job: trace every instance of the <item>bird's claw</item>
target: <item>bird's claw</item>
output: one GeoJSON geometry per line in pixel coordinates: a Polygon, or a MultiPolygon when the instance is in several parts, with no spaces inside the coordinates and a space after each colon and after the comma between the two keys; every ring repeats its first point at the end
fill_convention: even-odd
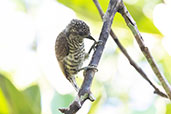
{"type": "Polygon", "coordinates": [[[104,41],[100,40],[96,42],[96,45],[102,45],[104,43],[102,42],[104,41]]]}
{"type": "Polygon", "coordinates": [[[96,66],[90,65],[92,66],[88,65],[90,66],[84,67],[83,68],[76,70],[79,72],[82,70],[86,71],[86,70],[90,69],[94,69],[97,73],[98,70],[96,66]]]}
{"type": "Polygon", "coordinates": [[[86,71],[89,69],[91,69],[95,70],[96,73],[98,70],[96,66],[86,66],[88,67],[84,67],[83,77],[84,76],[86,75],[86,71]]]}
{"type": "Polygon", "coordinates": [[[95,41],[93,45],[93,50],[95,51],[98,45],[102,45],[103,43],[103,41],[101,40],[97,41],[95,41]]]}

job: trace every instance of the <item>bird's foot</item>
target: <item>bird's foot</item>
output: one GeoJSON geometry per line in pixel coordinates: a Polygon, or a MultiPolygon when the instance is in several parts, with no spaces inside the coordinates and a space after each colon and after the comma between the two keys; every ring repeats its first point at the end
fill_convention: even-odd
{"type": "Polygon", "coordinates": [[[95,51],[98,45],[102,45],[103,43],[103,41],[101,40],[97,41],[95,41],[92,48],[93,48],[94,52],[95,51]]]}
{"type": "Polygon", "coordinates": [[[91,69],[95,70],[97,73],[98,70],[96,66],[91,66],[93,65],[90,66],[89,64],[89,66],[81,68],[76,71],[80,72],[82,70],[87,71],[85,70],[91,69]]]}

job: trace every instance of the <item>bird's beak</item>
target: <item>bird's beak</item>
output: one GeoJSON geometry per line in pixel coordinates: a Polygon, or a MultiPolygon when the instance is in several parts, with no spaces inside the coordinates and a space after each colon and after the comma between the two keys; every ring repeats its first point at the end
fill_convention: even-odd
{"type": "Polygon", "coordinates": [[[85,38],[92,40],[96,42],[96,41],[90,34],[89,36],[85,38]]]}

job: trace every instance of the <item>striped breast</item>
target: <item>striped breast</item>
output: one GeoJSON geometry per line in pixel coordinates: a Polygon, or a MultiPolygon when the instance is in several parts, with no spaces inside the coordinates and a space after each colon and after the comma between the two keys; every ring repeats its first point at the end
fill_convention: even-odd
{"type": "Polygon", "coordinates": [[[77,74],[78,71],[77,70],[81,68],[85,59],[86,54],[85,52],[84,45],[83,41],[81,42],[75,40],[71,40],[69,39],[68,41],[69,53],[65,58],[64,60],[65,70],[67,74],[71,76],[77,74]]]}

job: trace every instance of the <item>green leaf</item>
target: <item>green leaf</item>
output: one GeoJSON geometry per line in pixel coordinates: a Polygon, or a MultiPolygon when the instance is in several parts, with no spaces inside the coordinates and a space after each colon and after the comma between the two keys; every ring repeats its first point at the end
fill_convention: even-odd
{"type": "Polygon", "coordinates": [[[100,103],[102,95],[100,94],[97,98],[93,103],[88,113],[89,114],[96,114],[97,112],[97,110],[100,105],[100,103]]]}
{"type": "Polygon", "coordinates": [[[73,96],[69,94],[65,95],[60,94],[56,92],[55,91],[53,98],[51,102],[52,113],[55,114],[61,114],[61,111],[60,113],[58,109],[60,108],[67,107],[68,107],[71,102],[73,101],[74,97],[73,96]]]}
{"type": "MultiPolygon", "coordinates": [[[[99,15],[98,11],[93,2],[93,0],[56,0],[59,2],[70,8],[75,11],[78,16],[81,16],[81,18],[88,18],[94,21],[101,21],[100,15],[99,15]]],[[[145,32],[159,34],[161,35],[160,31],[156,28],[153,22],[150,18],[146,17],[144,13],[143,14],[143,9],[146,4],[144,3],[145,1],[141,0],[143,1],[139,1],[135,4],[124,4],[127,6],[128,10],[135,20],[140,31],[145,32]]],[[[125,27],[125,25],[126,25],[121,16],[117,16],[115,20],[114,18],[114,25],[118,27],[125,27]]],[[[104,12],[106,11],[109,1],[110,0],[98,0],[104,12]]],[[[154,6],[159,2],[157,2],[152,6],[154,6]]]]}
{"type": "Polygon", "coordinates": [[[171,104],[167,104],[166,107],[166,114],[171,114],[171,104]]]}
{"type": "Polygon", "coordinates": [[[30,102],[27,96],[26,97],[23,93],[16,89],[16,88],[7,78],[0,74],[0,87],[5,97],[9,107],[9,110],[10,114],[37,114],[39,113],[34,113],[34,109],[35,109],[30,102]]]}
{"type": "Polygon", "coordinates": [[[143,4],[141,4],[141,6],[137,4],[133,4],[133,5],[126,4],[126,6],[131,15],[134,19],[135,20],[139,30],[142,32],[153,33],[159,34],[161,35],[160,31],[158,30],[151,19],[145,16],[145,14],[143,12],[143,4]]]}
{"type": "Polygon", "coordinates": [[[5,95],[4,97],[1,87],[0,89],[0,114],[8,114],[9,113],[8,108],[7,101],[5,99],[5,95]]]}
{"type": "Polygon", "coordinates": [[[27,99],[29,103],[29,105],[30,103],[35,114],[40,114],[41,112],[41,103],[40,105],[41,100],[40,95],[40,91],[38,85],[34,85],[24,90],[23,93],[27,98],[27,99]]]}
{"type": "MultiPolygon", "coordinates": [[[[91,19],[93,19],[97,21],[97,20],[100,21],[101,21],[100,15],[99,15],[97,10],[93,2],[93,0],[56,0],[59,2],[74,10],[77,14],[82,16],[87,17],[91,19]]],[[[104,4],[102,6],[103,11],[105,9],[106,11],[107,7],[107,6],[109,2],[109,0],[99,0],[100,4],[104,4]]]]}

